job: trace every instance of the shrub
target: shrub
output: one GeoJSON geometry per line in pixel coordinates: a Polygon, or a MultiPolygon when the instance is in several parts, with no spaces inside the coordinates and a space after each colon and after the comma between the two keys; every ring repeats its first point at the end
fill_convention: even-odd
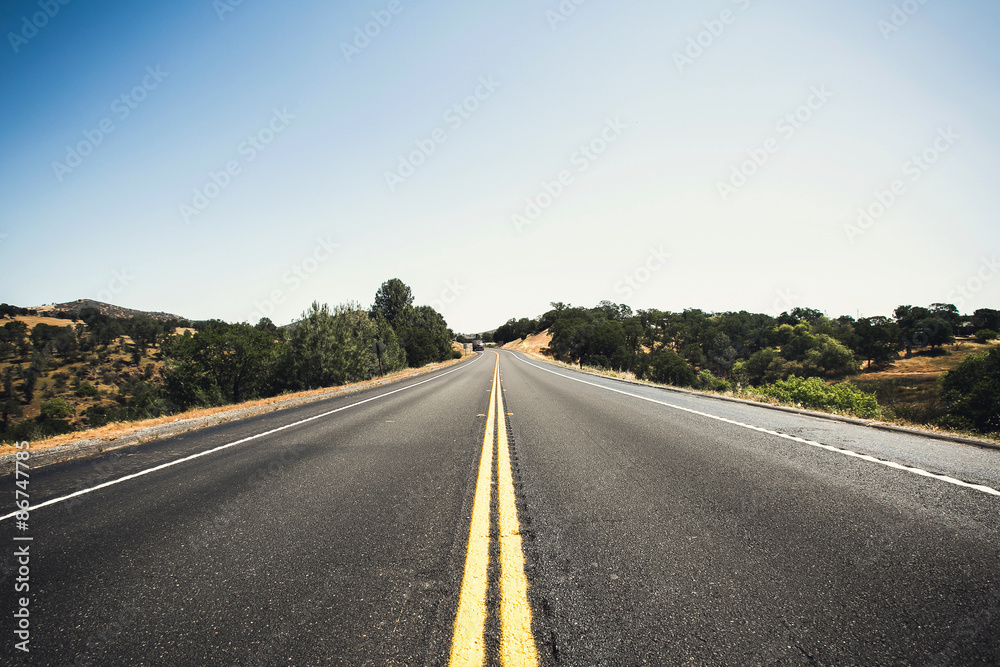
{"type": "Polygon", "coordinates": [[[987,343],[997,338],[998,334],[997,332],[989,329],[981,329],[974,334],[976,342],[983,344],[987,343]]]}
{"type": "Polygon", "coordinates": [[[692,386],[696,383],[697,379],[694,369],[685,362],[683,358],[671,350],[662,348],[649,355],[649,367],[646,373],[647,377],[654,382],[679,386],[692,386]]]}
{"type": "Polygon", "coordinates": [[[61,398],[53,398],[42,403],[40,416],[44,420],[62,420],[67,418],[73,414],[73,409],[68,402],[61,398]]]}
{"type": "Polygon", "coordinates": [[[865,418],[874,418],[879,416],[879,409],[875,396],[865,392],[848,383],[828,385],[817,377],[805,379],[794,375],[786,379],[762,387],[757,390],[759,394],[806,407],[829,410],[837,410],[865,418]]]}
{"type": "Polygon", "coordinates": [[[697,377],[697,382],[698,388],[713,391],[725,391],[729,389],[729,383],[726,381],[715,376],[708,370],[701,370],[697,377]]]}
{"type": "Polygon", "coordinates": [[[30,420],[26,420],[10,426],[0,437],[0,442],[7,443],[15,443],[17,442],[35,440],[41,438],[41,428],[37,422],[30,420]]]}
{"type": "Polygon", "coordinates": [[[83,382],[75,391],[76,396],[81,397],[91,397],[97,395],[98,391],[91,383],[87,382],[83,382]]]}
{"type": "Polygon", "coordinates": [[[964,420],[973,428],[983,433],[1000,432],[1000,348],[994,348],[985,353],[967,356],[955,369],[947,373],[942,379],[942,396],[949,406],[949,413],[959,425],[964,420]]]}

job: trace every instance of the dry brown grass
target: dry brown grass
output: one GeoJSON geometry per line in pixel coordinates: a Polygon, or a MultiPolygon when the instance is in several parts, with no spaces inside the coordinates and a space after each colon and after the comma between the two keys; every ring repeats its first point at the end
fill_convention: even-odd
{"type": "Polygon", "coordinates": [[[948,407],[941,397],[940,379],[947,372],[954,369],[967,357],[996,347],[997,343],[981,344],[968,340],[963,340],[954,345],[948,345],[937,355],[931,356],[928,350],[922,350],[909,358],[898,360],[888,367],[869,372],[862,372],[850,378],[850,382],[864,391],[874,393],[887,421],[903,425],[912,425],[940,430],[936,423],[947,415],[948,407]]]}
{"type": "MultiPolygon", "coordinates": [[[[17,315],[12,318],[14,320],[25,322],[31,330],[38,324],[43,324],[60,327],[71,326],[75,325],[75,322],[71,320],[44,316],[17,315]]],[[[4,318],[0,322],[0,327],[1,325],[12,320],[4,318]]]]}
{"type": "Polygon", "coordinates": [[[526,339],[509,342],[502,346],[502,349],[514,350],[536,355],[545,356],[545,353],[552,339],[552,335],[547,330],[540,333],[527,337],[526,339]]]}
{"type": "Polygon", "coordinates": [[[981,344],[968,340],[964,340],[955,345],[944,346],[943,351],[948,353],[937,356],[930,356],[923,350],[907,359],[899,359],[887,368],[870,372],[862,372],[857,379],[869,380],[890,379],[896,379],[900,376],[933,374],[937,375],[953,369],[967,356],[983,352],[997,346],[998,342],[986,344],[981,344]]]}
{"type": "MultiPolygon", "coordinates": [[[[110,441],[149,427],[249,408],[262,407],[278,404],[289,399],[304,398],[321,395],[332,396],[353,392],[399,381],[460,362],[463,359],[454,359],[414,369],[410,368],[375,380],[348,384],[332,388],[324,388],[223,406],[198,409],[173,415],[133,422],[115,422],[100,427],[64,434],[43,440],[33,442],[31,446],[32,452],[80,440],[95,439],[110,441]]],[[[0,445],[0,456],[17,450],[13,444],[0,445]]],[[[279,404],[275,409],[282,409],[279,404]]]]}

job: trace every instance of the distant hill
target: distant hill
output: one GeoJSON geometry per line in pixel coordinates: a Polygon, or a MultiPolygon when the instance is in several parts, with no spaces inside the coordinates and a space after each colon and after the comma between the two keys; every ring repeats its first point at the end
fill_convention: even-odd
{"type": "Polygon", "coordinates": [[[147,316],[156,321],[179,320],[188,319],[177,315],[163,312],[153,312],[136,310],[122,307],[89,299],[81,299],[71,302],[46,305],[33,308],[39,315],[58,312],[67,312],[78,315],[81,310],[88,308],[92,308],[109,317],[116,318],[128,318],[142,316],[147,316]]]}

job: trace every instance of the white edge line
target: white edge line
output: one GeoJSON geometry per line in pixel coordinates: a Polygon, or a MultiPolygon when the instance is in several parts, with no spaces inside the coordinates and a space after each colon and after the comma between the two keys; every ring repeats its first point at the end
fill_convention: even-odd
{"type": "Polygon", "coordinates": [[[991,495],[1000,497],[1000,491],[987,486],[970,483],[945,475],[933,473],[922,469],[901,464],[810,440],[777,432],[662,401],[566,375],[543,367],[514,354],[514,358],[524,363],[563,378],[664,406],[771,435],[863,460],[945,482],[958,486],[973,489],[991,495]]]}
{"type": "Polygon", "coordinates": [[[136,478],[160,470],[204,456],[266,436],[358,406],[438,379],[456,371],[461,370],[477,362],[482,356],[466,364],[405,387],[400,388],[316,415],[260,433],[210,449],[178,459],[116,479],[63,496],[48,500],[38,504],[29,506],[26,510],[20,510],[1,516],[0,521],[12,518],[22,511],[31,512],[40,508],[55,504],[136,478]]]}

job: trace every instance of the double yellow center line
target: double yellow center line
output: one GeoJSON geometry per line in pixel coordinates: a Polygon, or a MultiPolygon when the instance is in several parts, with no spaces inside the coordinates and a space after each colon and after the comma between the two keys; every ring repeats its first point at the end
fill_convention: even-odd
{"type": "Polygon", "coordinates": [[[538,665],[538,656],[531,627],[531,613],[527,595],[527,580],[514,492],[504,406],[500,386],[499,359],[497,355],[473,505],[467,554],[457,614],[455,620],[450,665],[483,666],[486,658],[484,631],[488,613],[487,604],[489,553],[492,530],[490,518],[493,447],[497,443],[498,531],[500,551],[500,662],[505,667],[538,665]]]}

